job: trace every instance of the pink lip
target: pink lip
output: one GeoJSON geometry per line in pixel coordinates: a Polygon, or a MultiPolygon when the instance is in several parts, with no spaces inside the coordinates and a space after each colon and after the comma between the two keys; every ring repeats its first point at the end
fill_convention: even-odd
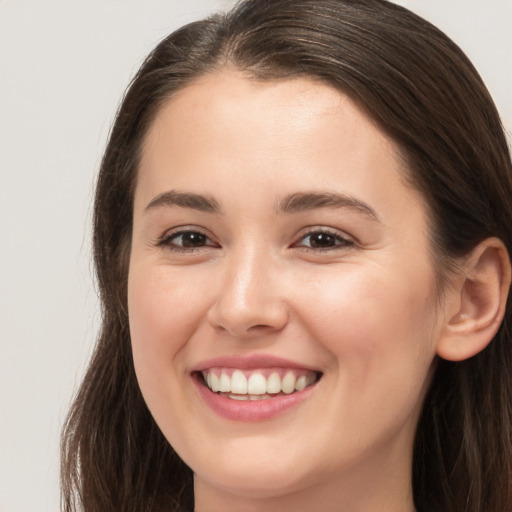
{"type": "Polygon", "coordinates": [[[289,395],[279,396],[265,400],[251,401],[240,401],[231,399],[213,392],[201,382],[201,376],[197,373],[193,373],[193,380],[204,402],[217,414],[227,419],[235,421],[252,422],[263,421],[272,419],[282,414],[292,408],[298,405],[309,397],[316,385],[315,384],[302,391],[293,393],[289,395]]]}
{"type": "Polygon", "coordinates": [[[199,372],[206,369],[216,367],[227,367],[245,370],[263,368],[278,367],[302,369],[317,371],[315,368],[286,359],[270,355],[260,354],[252,354],[247,356],[239,355],[218,357],[206,360],[199,363],[192,368],[190,372],[199,372]]]}
{"type": "Polygon", "coordinates": [[[316,387],[316,383],[303,390],[287,395],[280,395],[270,399],[253,401],[249,400],[245,401],[234,400],[211,391],[203,382],[200,372],[206,369],[216,367],[229,367],[243,370],[274,367],[305,369],[316,371],[314,369],[286,359],[268,355],[253,355],[247,356],[231,356],[219,357],[200,362],[191,371],[191,377],[202,399],[208,407],[220,416],[233,421],[253,422],[269,420],[274,418],[297,406],[309,397],[316,387]]]}

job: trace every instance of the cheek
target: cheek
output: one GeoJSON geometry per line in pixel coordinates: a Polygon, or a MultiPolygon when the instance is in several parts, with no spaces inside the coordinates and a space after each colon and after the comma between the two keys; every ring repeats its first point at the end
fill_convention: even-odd
{"type": "Polygon", "coordinates": [[[151,354],[158,358],[164,357],[169,360],[179,351],[197,326],[198,319],[203,313],[204,306],[202,296],[194,291],[195,287],[191,283],[183,282],[184,278],[170,276],[163,265],[150,268],[135,268],[130,270],[128,286],[128,303],[130,323],[130,330],[134,351],[146,358],[151,354]]]}
{"type": "Polygon", "coordinates": [[[183,353],[188,350],[188,342],[198,324],[198,319],[202,313],[201,295],[191,293],[192,287],[178,279],[172,279],[164,266],[146,267],[142,266],[130,268],[128,287],[128,303],[132,349],[135,371],[142,395],[154,419],[168,439],[172,439],[174,448],[179,448],[183,443],[183,433],[179,427],[179,416],[190,407],[182,387],[187,374],[183,353]]]}
{"type": "Polygon", "coordinates": [[[165,424],[173,422],[174,409],[168,406],[170,396],[179,401],[180,397],[176,395],[186,371],[182,354],[186,349],[188,341],[197,327],[203,309],[200,295],[190,293],[194,288],[176,279],[171,279],[164,266],[140,267],[133,266],[130,270],[128,285],[128,303],[132,349],[135,370],[141,391],[150,410],[161,427],[165,424]]]}
{"type": "MultiPolygon", "coordinates": [[[[335,269],[309,281],[302,280],[295,293],[297,307],[309,318],[311,325],[323,331],[318,339],[335,340],[358,340],[357,346],[377,349],[402,342],[408,344],[407,339],[412,336],[417,337],[422,333],[431,333],[434,320],[433,307],[434,294],[432,281],[426,272],[417,272],[405,270],[401,273],[378,266],[364,266],[354,265],[350,268],[335,269]]],[[[343,345],[334,342],[334,347],[341,349],[343,345]]]]}
{"type": "MultiPolygon", "coordinates": [[[[345,274],[339,273],[316,283],[314,301],[308,300],[309,307],[302,309],[304,321],[313,337],[333,355],[331,359],[334,371],[338,379],[341,400],[346,401],[353,399],[360,404],[366,399],[371,411],[373,407],[382,408],[384,403],[389,405],[389,397],[396,397],[398,408],[401,400],[405,410],[420,400],[427,382],[429,370],[435,355],[435,317],[433,309],[433,290],[430,273],[405,270],[400,276],[395,272],[383,272],[381,267],[353,268],[345,274]]],[[[306,304],[305,297],[301,301],[306,304]]]]}

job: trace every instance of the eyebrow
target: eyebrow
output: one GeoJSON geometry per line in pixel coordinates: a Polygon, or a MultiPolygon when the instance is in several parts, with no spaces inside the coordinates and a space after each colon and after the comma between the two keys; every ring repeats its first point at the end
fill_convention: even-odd
{"type": "Polygon", "coordinates": [[[153,198],[145,208],[146,212],[157,208],[175,206],[188,208],[208,213],[221,213],[221,209],[219,203],[214,198],[193,193],[186,193],[172,190],[160,194],[153,198]]]}
{"type": "Polygon", "coordinates": [[[277,212],[292,213],[311,210],[321,208],[346,208],[354,210],[367,216],[375,221],[380,222],[379,217],[374,209],[364,202],[356,198],[347,195],[322,192],[307,192],[305,193],[294,193],[278,203],[277,208],[277,212]]]}
{"type": "MultiPolygon", "coordinates": [[[[276,207],[276,213],[294,213],[322,208],[346,208],[354,210],[367,216],[373,220],[381,222],[375,210],[363,201],[348,195],[323,192],[300,192],[289,195],[278,203],[276,207]]],[[[172,190],[160,194],[153,198],[145,208],[145,212],[162,207],[170,207],[175,206],[192,209],[207,213],[222,213],[221,206],[214,198],[207,196],[194,193],[182,192],[172,190]]]]}

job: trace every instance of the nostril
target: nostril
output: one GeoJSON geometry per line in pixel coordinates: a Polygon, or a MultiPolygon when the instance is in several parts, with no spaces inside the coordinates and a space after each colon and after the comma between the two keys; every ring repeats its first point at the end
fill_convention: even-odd
{"type": "Polygon", "coordinates": [[[251,322],[238,321],[234,319],[223,319],[223,321],[214,321],[210,318],[210,324],[217,333],[224,336],[228,335],[237,338],[243,339],[260,337],[281,331],[283,329],[287,322],[271,324],[258,323],[253,325],[251,322]]]}
{"type": "Polygon", "coordinates": [[[273,326],[261,324],[260,324],[249,327],[249,330],[255,332],[261,332],[274,331],[275,329],[273,326]]]}
{"type": "Polygon", "coordinates": [[[212,304],[207,313],[207,320],[216,332],[224,334],[228,333],[233,336],[243,338],[257,336],[282,330],[289,320],[289,312],[286,303],[274,287],[264,287],[261,283],[248,289],[248,286],[232,286],[220,293],[216,301],[212,304]]]}

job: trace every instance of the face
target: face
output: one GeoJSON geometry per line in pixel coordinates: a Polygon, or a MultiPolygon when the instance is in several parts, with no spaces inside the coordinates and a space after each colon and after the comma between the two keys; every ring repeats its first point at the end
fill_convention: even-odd
{"type": "Polygon", "coordinates": [[[325,85],[304,79],[269,82],[251,81],[232,71],[208,76],[180,91],[162,107],[145,140],[135,197],[133,235],[128,288],[130,326],[136,374],[145,400],[166,438],[194,472],[196,486],[251,496],[275,496],[317,485],[364,487],[365,479],[410,478],[412,442],[441,326],[435,311],[435,279],[429,252],[426,208],[419,194],[404,182],[405,167],[393,143],[343,94],[325,85]]]}

